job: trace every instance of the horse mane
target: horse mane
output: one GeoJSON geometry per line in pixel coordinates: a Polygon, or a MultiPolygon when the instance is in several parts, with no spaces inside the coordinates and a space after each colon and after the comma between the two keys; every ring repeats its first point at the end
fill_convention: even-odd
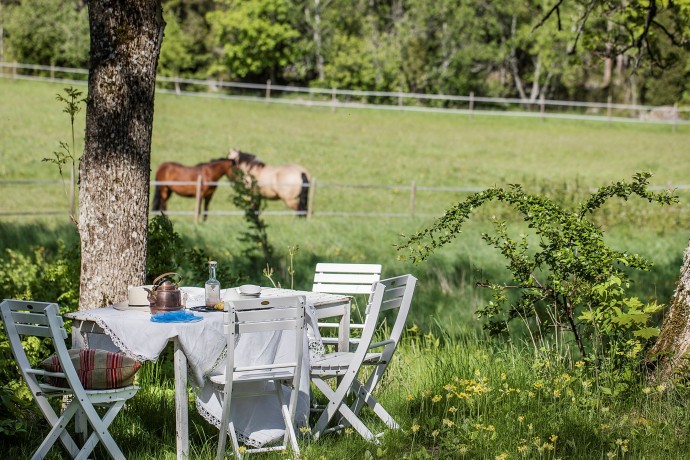
{"type": "Polygon", "coordinates": [[[239,157],[238,164],[248,164],[248,165],[261,168],[265,166],[265,163],[257,158],[254,154],[244,152],[237,150],[239,153],[239,157]]]}
{"type": "Polygon", "coordinates": [[[228,161],[228,158],[226,157],[218,157],[220,158],[212,159],[207,162],[201,162],[196,164],[195,166],[202,166],[211,163],[222,161],[228,161]]]}

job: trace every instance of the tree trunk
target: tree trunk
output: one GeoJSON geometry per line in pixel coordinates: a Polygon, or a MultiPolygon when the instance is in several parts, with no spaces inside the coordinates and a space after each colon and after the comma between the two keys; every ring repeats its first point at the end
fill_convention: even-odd
{"type": "Polygon", "coordinates": [[[655,365],[654,375],[661,380],[667,380],[678,370],[685,375],[690,375],[690,366],[687,360],[690,349],[690,244],[685,253],[679,280],[667,315],[664,319],[659,337],[647,356],[648,362],[655,365]]]}
{"type": "Polygon", "coordinates": [[[164,26],[161,0],[92,0],[88,3],[90,28],[90,61],[86,120],[85,149],[79,165],[80,179],[79,197],[80,201],[79,230],[81,241],[81,255],[80,310],[96,308],[126,299],[128,285],[144,284],[146,262],[151,140],[153,119],[156,69],[164,26]]]}

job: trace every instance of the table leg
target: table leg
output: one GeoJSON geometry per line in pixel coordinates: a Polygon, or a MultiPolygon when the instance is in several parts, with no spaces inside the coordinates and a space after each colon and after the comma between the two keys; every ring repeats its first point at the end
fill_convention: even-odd
{"type": "Polygon", "coordinates": [[[187,359],[179,345],[179,341],[175,338],[174,343],[174,363],[175,385],[176,423],[176,430],[177,460],[187,460],[189,456],[188,416],[187,370],[187,359]]]}
{"type": "Polygon", "coordinates": [[[342,316],[340,320],[338,331],[338,351],[343,352],[349,352],[350,350],[349,344],[350,334],[350,305],[348,304],[345,308],[342,316]]]}

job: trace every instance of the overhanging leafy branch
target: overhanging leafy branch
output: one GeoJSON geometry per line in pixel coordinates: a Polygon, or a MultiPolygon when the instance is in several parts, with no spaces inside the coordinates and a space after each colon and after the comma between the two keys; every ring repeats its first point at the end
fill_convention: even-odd
{"type": "MultiPolygon", "coordinates": [[[[627,280],[625,268],[648,270],[652,265],[639,255],[613,249],[605,243],[603,231],[587,218],[612,198],[628,199],[635,196],[660,205],[668,205],[678,202],[678,197],[668,191],[657,193],[648,190],[650,172],[634,174],[632,182],[621,181],[600,188],[572,211],[544,196],[526,193],[520,185],[511,185],[505,188],[494,187],[472,195],[451,208],[431,226],[408,238],[397,247],[403,256],[419,263],[461,234],[462,228],[474,210],[492,201],[507,204],[518,212],[536,238],[538,249],[531,252],[527,234],[515,239],[510,236],[506,222],[494,220],[494,235],[483,234],[482,238],[505,257],[513,280],[502,283],[480,282],[480,286],[494,290],[492,302],[478,310],[478,314],[487,318],[487,328],[493,333],[507,332],[509,321],[518,318],[525,320],[547,310],[551,327],[571,331],[582,357],[586,355],[586,345],[578,320],[582,312],[604,308],[595,288],[612,280],[627,280]],[[517,291],[517,300],[511,300],[505,293],[509,290],[517,291]]],[[[621,315],[626,314],[625,306],[635,304],[618,295],[616,305],[621,315]]],[[[619,324],[609,316],[609,324],[619,324]]]]}

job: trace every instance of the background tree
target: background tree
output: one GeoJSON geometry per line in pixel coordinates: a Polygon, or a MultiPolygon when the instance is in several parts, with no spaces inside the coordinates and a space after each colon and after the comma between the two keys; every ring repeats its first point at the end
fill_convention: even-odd
{"type": "Polygon", "coordinates": [[[85,67],[88,62],[88,21],[87,12],[82,2],[71,0],[23,0],[17,5],[11,5],[7,9],[7,22],[5,27],[7,36],[7,44],[11,47],[13,56],[18,61],[28,63],[76,67],[85,67]]]}
{"type": "Polygon", "coordinates": [[[208,14],[207,19],[211,27],[213,43],[216,56],[215,63],[211,68],[211,74],[233,78],[269,78],[275,82],[281,70],[297,59],[297,50],[294,45],[299,37],[299,31],[292,26],[290,14],[294,12],[285,0],[220,0],[218,9],[208,14]]]}
{"type": "Polygon", "coordinates": [[[167,0],[163,2],[164,18],[166,23],[165,36],[162,46],[159,60],[158,73],[165,76],[181,76],[189,78],[206,78],[208,66],[211,62],[211,52],[209,46],[209,36],[210,28],[206,18],[207,13],[213,10],[215,3],[211,0],[167,0]]]}
{"type": "Polygon", "coordinates": [[[127,285],[143,284],[146,271],[148,208],[151,140],[153,120],[156,68],[165,25],[160,0],[127,0],[121,1],[96,0],[89,2],[90,56],[85,148],[79,167],[80,177],[79,199],[80,203],[79,230],[81,241],[80,309],[95,308],[111,304],[126,292],[127,285]]]}

